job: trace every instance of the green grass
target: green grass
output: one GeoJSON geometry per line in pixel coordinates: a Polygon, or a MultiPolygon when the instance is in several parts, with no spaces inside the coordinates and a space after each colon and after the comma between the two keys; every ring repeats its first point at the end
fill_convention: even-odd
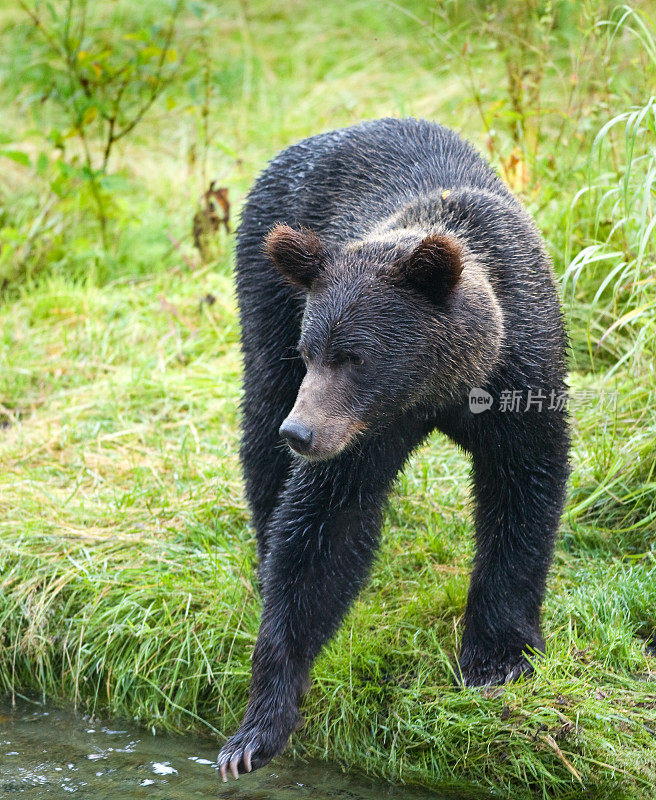
{"type": "MultiPolygon", "coordinates": [[[[293,737],[294,752],[330,759],[397,781],[466,788],[472,796],[653,798],[656,781],[656,661],[644,646],[656,631],[656,379],[654,375],[654,116],[649,4],[620,27],[586,24],[581,5],[563,3],[546,62],[543,129],[537,154],[525,129],[519,133],[504,93],[504,50],[492,37],[476,37],[477,4],[462,4],[434,17],[424,3],[275,4],[226,4],[206,23],[215,87],[211,105],[212,139],[204,151],[198,95],[203,53],[193,53],[179,80],[144,124],[118,148],[111,170],[123,183],[111,190],[113,246],[102,248],[90,198],[78,176],[62,180],[57,154],[41,134],[61,122],[61,112],[48,103],[31,105],[15,65],[28,66],[33,39],[16,8],[0,11],[0,95],[7,112],[0,147],[28,154],[31,163],[0,156],[0,273],[4,286],[0,322],[0,691],[37,694],[168,728],[226,735],[235,729],[244,707],[261,603],[254,580],[255,554],[237,458],[240,363],[232,274],[232,238],[218,237],[215,262],[200,265],[188,235],[205,170],[229,187],[236,208],[256,173],[280,147],[307,134],[375,116],[413,114],[452,123],[488,152],[489,132],[470,93],[470,78],[481,91],[483,116],[495,130],[494,161],[501,169],[515,147],[531,169],[518,188],[541,225],[564,283],[564,306],[571,328],[575,398],[571,490],[544,611],[547,657],[537,661],[534,679],[489,692],[453,688],[453,655],[458,649],[472,547],[467,460],[443,438],[433,437],[414,457],[393,492],[385,518],[384,542],[370,584],[313,670],[313,688],[303,704],[306,726],[293,737]],[[569,66],[577,71],[580,86],[557,146],[569,66]]],[[[189,15],[186,36],[200,24],[189,15]]],[[[65,158],[75,161],[74,136],[65,158]]]]}

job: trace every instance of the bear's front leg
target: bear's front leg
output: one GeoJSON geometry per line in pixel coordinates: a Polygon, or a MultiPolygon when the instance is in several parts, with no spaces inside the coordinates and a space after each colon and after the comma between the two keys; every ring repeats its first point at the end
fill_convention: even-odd
{"type": "Polygon", "coordinates": [[[384,473],[397,471],[376,469],[373,459],[344,455],[329,462],[297,462],[268,526],[269,551],[262,568],[263,614],[252,662],[252,675],[249,701],[240,729],[226,743],[219,754],[218,763],[224,781],[229,769],[236,779],[238,774],[264,765],[284,748],[290,735],[299,722],[298,705],[307,685],[310,666],[323,645],[335,631],[366,577],[379,539],[381,505],[390,481],[384,473]]]}
{"type": "Polygon", "coordinates": [[[335,631],[366,578],[379,540],[382,504],[399,469],[409,454],[431,430],[430,422],[409,418],[326,462],[296,461],[267,529],[269,549],[261,571],[264,606],[262,620],[253,656],[251,685],[248,705],[240,728],[224,745],[217,760],[224,781],[229,768],[235,779],[239,773],[263,766],[284,748],[290,735],[299,722],[298,705],[308,683],[309,670],[315,657],[335,631]]]}
{"type": "Polygon", "coordinates": [[[535,422],[531,435],[523,439],[518,434],[520,426],[499,445],[493,442],[473,453],[473,466],[477,549],[465,616],[465,626],[459,663],[462,682],[466,685],[479,686],[507,683],[532,670],[529,659],[531,650],[544,651],[544,642],[540,629],[540,612],[557,529],[564,502],[568,467],[568,433],[565,415],[553,415],[535,422]]]}

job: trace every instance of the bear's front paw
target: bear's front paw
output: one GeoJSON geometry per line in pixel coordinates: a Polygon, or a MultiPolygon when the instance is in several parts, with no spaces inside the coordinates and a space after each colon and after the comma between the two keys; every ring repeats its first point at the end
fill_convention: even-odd
{"type": "Polygon", "coordinates": [[[231,737],[227,741],[219,753],[217,764],[223,781],[227,782],[227,769],[237,780],[239,773],[250,772],[265,765],[283,750],[291,733],[293,727],[270,720],[265,720],[259,723],[244,721],[238,731],[231,737]]]}
{"type": "Polygon", "coordinates": [[[485,650],[481,648],[463,648],[458,664],[460,673],[456,680],[464,686],[478,687],[498,685],[513,682],[523,675],[529,676],[533,671],[533,667],[529,660],[528,656],[532,659],[536,652],[531,653],[528,646],[522,650],[509,651],[505,649],[497,650],[485,650]]]}

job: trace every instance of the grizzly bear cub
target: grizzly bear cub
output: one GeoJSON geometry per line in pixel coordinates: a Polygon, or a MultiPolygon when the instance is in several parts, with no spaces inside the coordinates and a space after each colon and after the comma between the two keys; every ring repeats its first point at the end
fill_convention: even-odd
{"type": "Polygon", "coordinates": [[[264,610],[253,656],[250,695],[243,722],[219,753],[222,778],[264,765],[283,748],[300,719],[298,709],[314,659],[337,628],[366,579],[379,541],[382,504],[409,455],[436,428],[471,454],[477,548],[465,614],[458,674],[463,685],[501,684],[529,671],[531,653],[544,648],[539,615],[568,476],[568,432],[565,375],[566,338],[550,262],[533,222],[486,163],[455,132],[427,121],[383,119],[309,138],[280,152],[257,180],[247,200],[238,234],[237,279],[244,364],[242,457],[248,497],[258,544],[264,610]]]}

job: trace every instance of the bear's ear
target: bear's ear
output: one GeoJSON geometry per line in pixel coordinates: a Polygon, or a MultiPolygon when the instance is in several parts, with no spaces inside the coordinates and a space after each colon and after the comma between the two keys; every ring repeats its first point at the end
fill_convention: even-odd
{"type": "Polygon", "coordinates": [[[446,235],[429,235],[409,255],[397,262],[394,272],[396,279],[410,284],[433,301],[440,301],[454,289],[460,278],[463,268],[461,247],[454,237],[446,235]]]}
{"type": "Polygon", "coordinates": [[[264,241],[264,250],[280,273],[294,285],[305,290],[309,289],[318,276],[322,267],[323,249],[319,236],[309,229],[295,229],[283,224],[278,224],[270,230],[264,241]]]}

